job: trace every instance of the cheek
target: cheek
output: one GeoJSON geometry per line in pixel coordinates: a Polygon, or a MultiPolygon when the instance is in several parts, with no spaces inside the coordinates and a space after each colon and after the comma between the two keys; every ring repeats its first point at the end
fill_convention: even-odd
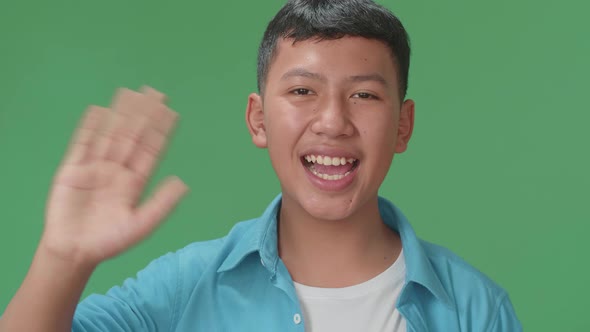
{"type": "Polygon", "coordinates": [[[383,160],[384,159],[392,159],[395,149],[397,133],[397,124],[393,117],[381,117],[378,119],[373,119],[364,126],[361,133],[364,137],[362,141],[364,142],[366,148],[370,151],[371,159],[383,160]]]}
{"type": "Polygon", "coordinates": [[[271,163],[281,183],[288,183],[292,178],[291,174],[295,171],[297,163],[296,148],[300,138],[305,131],[305,120],[301,113],[289,107],[281,107],[281,105],[274,105],[274,108],[268,112],[265,121],[267,141],[267,147],[271,163]]]}
{"type": "Polygon", "coordinates": [[[301,109],[295,107],[287,102],[272,104],[272,108],[268,108],[266,115],[266,129],[269,140],[269,146],[272,144],[279,145],[294,144],[303,133],[305,131],[308,121],[308,113],[301,109]]]}
{"type": "Polygon", "coordinates": [[[397,127],[398,123],[397,120],[389,109],[381,109],[368,113],[362,114],[355,121],[359,127],[363,127],[359,131],[376,143],[383,141],[391,141],[391,138],[395,138],[397,134],[397,127]]]}

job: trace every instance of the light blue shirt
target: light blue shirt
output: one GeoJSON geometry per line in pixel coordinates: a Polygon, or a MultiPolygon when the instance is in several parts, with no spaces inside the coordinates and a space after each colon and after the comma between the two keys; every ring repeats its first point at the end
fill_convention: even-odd
{"type": "MultiPolygon", "coordinates": [[[[304,332],[305,322],[291,277],[278,255],[277,242],[277,216],[281,201],[280,194],[268,207],[261,217],[239,223],[224,238],[191,244],[177,252],[167,254],[153,261],[133,279],[126,280],[122,286],[110,289],[106,295],[91,295],[78,305],[73,324],[73,331],[176,331],[289,332],[304,332]]],[[[459,331],[490,332],[495,331],[516,332],[522,329],[506,292],[487,277],[445,248],[418,239],[409,223],[400,210],[387,200],[379,198],[379,208],[384,222],[400,234],[406,265],[405,283],[396,304],[399,312],[406,318],[408,332],[454,332],[459,331]]]]}

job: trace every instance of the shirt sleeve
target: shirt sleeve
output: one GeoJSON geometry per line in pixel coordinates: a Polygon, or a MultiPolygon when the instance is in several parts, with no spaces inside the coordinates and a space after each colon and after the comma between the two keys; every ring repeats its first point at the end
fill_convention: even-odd
{"type": "Polygon", "coordinates": [[[508,295],[505,295],[499,305],[496,315],[495,319],[488,330],[488,332],[522,332],[522,327],[517,317],[514,309],[508,295]]]}
{"type": "Polygon", "coordinates": [[[93,294],[86,298],[77,306],[72,325],[72,331],[81,332],[108,331],[112,332],[123,331],[167,331],[172,330],[176,313],[175,303],[178,286],[179,266],[178,253],[170,253],[153,261],[137,274],[136,278],[130,278],[125,281],[122,286],[113,287],[104,295],[93,294]]]}

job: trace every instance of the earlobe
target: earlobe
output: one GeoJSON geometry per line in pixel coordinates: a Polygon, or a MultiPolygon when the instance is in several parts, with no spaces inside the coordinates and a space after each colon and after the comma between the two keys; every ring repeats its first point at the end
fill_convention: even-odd
{"type": "Polygon", "coordinates": [[[267,143],[266,132],[264,122],[264,116],[262,98],[261,96],[255,93],[251,93],[248,98],[248,102],[246,112],[246,123],[253,142],[257,147],[262,148],[267,148],[267,143]]]}
{"type": "Polygon", "coordinates": [[[396,145],[395,150],[396,153],[401,153],[405,151],[412,135],[414,124],[414,116],[415,104],[413,100],[409,99],[404,101],[401,108],[400,113],[398,128],[398,132],[396,145]]]}

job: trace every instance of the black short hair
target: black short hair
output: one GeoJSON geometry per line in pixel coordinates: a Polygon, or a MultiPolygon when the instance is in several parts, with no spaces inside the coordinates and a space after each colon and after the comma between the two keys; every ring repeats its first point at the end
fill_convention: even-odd
{"type": "Polygon", "coordinates": [[[348,36],[362,37],[381,41],[387,45],[391,52],[392,58],[398,71],[398,80],[400,99],[404,100],[407,90],[410,59],[410,47],[408,34],[400,21],[392,12],[380,5],[370,0],[289,0],[279,11],[268,25],[259,48],[258,59],[257,77],[259,93],[263,93],[270,66],[276,51],[277,45],[280,39],[291,39],[295,42],[312,39],[325,40],[333,40],[348,36]]]}

